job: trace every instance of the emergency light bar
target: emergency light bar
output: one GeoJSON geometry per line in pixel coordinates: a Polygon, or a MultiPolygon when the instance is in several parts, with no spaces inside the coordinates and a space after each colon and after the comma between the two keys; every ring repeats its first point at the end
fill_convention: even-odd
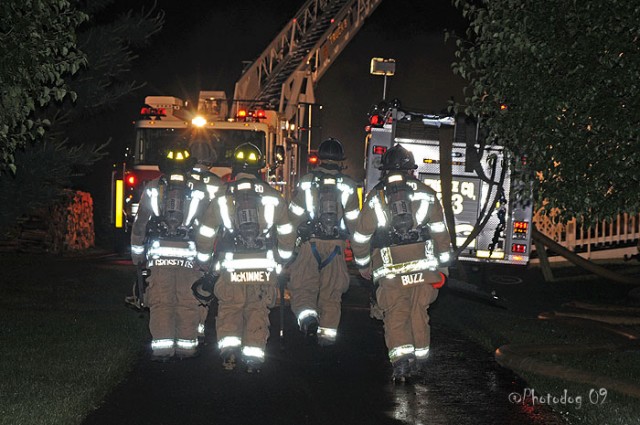
{"type": "Polygon", "coordinates": [[[253,122],[258,122],[262,119],[266,119],[267,116],[265,110],[248,111],[244,109],[239,109],[236,115],[236,121],[253,122]]]}
{"type": "Polygon", "coordinates": [[[161,117],[166,116],[166,108],[156,108],[146,105],[142,107],[140,111],[140,115],[144,117],[161,117]]]}

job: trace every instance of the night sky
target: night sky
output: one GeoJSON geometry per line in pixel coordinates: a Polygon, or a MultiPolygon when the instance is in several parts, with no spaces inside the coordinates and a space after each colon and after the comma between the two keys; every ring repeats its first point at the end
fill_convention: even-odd
{"type": "MultiPolygon", "coordinates": [[[[462,80],[451,73],[450,64],[454,59],[455,44],[450,40],[445,46],[444,29],[462,28],[462,19],[449,0],[383,0],[355,37],[321,79],[316,89],[316,100],[323,105],[321,138],[335,137],[342,141],[350,158],[347,172],[357,179],[363,178],[362,161],[367,110],[382,99],[384,77],[369,75],[371,57],[395,58],[396,62],[396,75],[387,81],[387,99],[399,98],[404,106],[412,110],[433,113],[442,111],[451,97],[462,101],[462,80]]],[[[153,37],[152,45],[142,51],[132,70],[132,77],[139,82],[146,81],[147,85],[131,100],[121,103],[114,113],[104,117],[98,137],[113,138],[110,161],[117,160],[123,149],[133,136],[131,125],[146,95],[170,95],[186,99],[197,99],[198,90],[225,90],[229,97],[233,95],[234,83],[240,77],[243,61],[254,61],[305,1],[301,0],[281,0],[270,2],[253,0],[224,2],[213,0],[157,0],[157,8],[166,11],[166,23],[162,32],[153,37]]],[[[119,9],[150,7],[155,0],[145,0],[132,3],[127,0],[117,0],[119,9]]]]}

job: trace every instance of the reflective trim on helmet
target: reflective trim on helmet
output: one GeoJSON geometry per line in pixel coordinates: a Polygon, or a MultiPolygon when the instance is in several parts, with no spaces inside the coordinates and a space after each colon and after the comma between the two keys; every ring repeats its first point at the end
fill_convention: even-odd
{"type": "Polygon", "coordinates": [[[294,214],[297,216],[301,216],[305,213],[305,209],[293,202],[291,202],[289,206],[289,210],[294,214]]]}
{"type": "Polygon", "coordinates": [[[345,218],[350,221],[355,220],[358,218],[359,213],[359,209],[356,208],[356,209],[349,211],[345,213],[345,218]]]}
{"type": "Polygon", "coordinates": [[[237,190],[247,190],[252,188],[252,184],[249,182],[243,182],[237,185],[237,190]]]}
{"type": "Polygon", "coordinates": [[[388,183],[391,183],[404,180],[403,179],[403,176],[399,174],[393,174],[389,176],[387,180],[388,183]]]}
{"type": "Polygon", "coordinates": [[[369,264],[371,260],[371,257],[369,256],[365,256],[367,257],[355,257],[354,259],[357,265],[361,266],[365,266],[369,264]]]}
{"type": "Polygon", "coordinates": [[[147,189],[147,193],[151,200],[151,204],[153,212],[155,216],[159,216],[160,215],[158,202],[159,193],[157,188],[149,188],[151,189],[147,189]]]}
{"type": "Polygon", "coordinates": [[[287,235],[292,233],[293,232],[293,228],[292,224],[288,223],[283,225],[277,226],[277,232],[281,235],[287,235]]]}
{"type": "Polygon", "coordinates": [[[144,246],[138,245],[133,245],[132,244],[131,249],[132,254],[138,255],[143,254],[145,249],[144,246]]]}
{"type": "Polygon", "coordinates": [[[196,348],[198,344],[196,339],[192,340],[182,339],[178,339],[176,342],[176,347],[182,349],[187,350],[191,350],[196,348]]]}
{"type": "Polygon", "coordinates": [[[201,236],[208,238],[212,238],[214,237],[216,233],[216,229],[205,225],[201,225],[199,229],[199,232],[201,236]]]}
{"type": "Polygon", "coordinates": [[[155,339],[151,341],[151,348],[154,350],[159,349],[163,349],[172,348],[174,345],[174,340],[172,339],[155,339]]]}
{"type": "Polygon", "coordinates": [[[241,346],[242,343],[240,338],[235,336],[226,336],[228,337],[224,337],[218,341],[218,349],[222,349],[230,347],[237,347],[241,346]]]}
{"type": "Polygon", "coordinates": [[[403,356],[409,355],[414,353],[415,350],[413,345],[411,344],[408,344],[404,345],[392,348],[388,353],[389,357],[392,362],[403,356]]]}
{"type": "Polygon", "coordinates": [[[185,179],[184,175],[180,174],[171,174],[169,180],[174,181],[184,181],[185,179]]]}
{"type": "Polygon", "coordinates": [[[208,262],[211,257],[211,255],[207,253],[198,252],[197,257],[198,261],[199,261],[203,263],[208,262]]]}
{"type": "Polygon", "coordinates": [[[421,359],[423,360],[427,358],[429,354],[429,346],[427,346],[423,348],[416,348],[414,352],[417,359],[421,359]]]}
{"type": "Polygon", "coordinates": [[[434,233],[441,233],[446,231],[446,226],[444,222],[433,222],[435,223],[430,223],[429,226],[430,230],[434,233]]]}
{"type": "Polygon", "coordinates": [[[372,233],[371,235],[366,235],[361,233],[357,231],[355,231],[353,237],[353,241],[357,243],[366,243],[370,241],[372,237],[372,233]]]}
{"type": "Polygon", "coordinates": [[[308,317],[313,317],[317,318],[318,314],[316,310],[312,309],[305,309],[299,313],[297,317],[298,323],[299,326],[303,320],[308,317]]]}
{"type": "Polygon", "coordinates": [[[245,356],[249,357],[253,357],[257,358],[264,359],[265,355],[265,353],[263,349],[259,347],[251,346],[244,346],[242,350],[242,354],[245,356]]]}
{"type": "Polygon", "coordinates": [[[232,232],[233,232],[233,227],[229,213],[226,197],[220,197],[219,199],[218,197],[218,202],[220,213],[221,216],[225,227],[226,228],[232,232]]]}

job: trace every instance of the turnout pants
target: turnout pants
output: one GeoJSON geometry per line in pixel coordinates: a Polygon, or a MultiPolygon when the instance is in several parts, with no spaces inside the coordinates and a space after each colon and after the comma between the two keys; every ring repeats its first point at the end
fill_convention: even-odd
{"type": "Polygon", "coordinates": [[[388,279],[382,278],[379,282],[379,286],[376,292],[377,299],[379,307],[384,311],[384,325],[386,346],[390,352],[397,347],[412,346],[417,350],[429,347],[430,343],[430,330],[428,308],[436,299],[439,291],[426,283],[411,285],[403,285],[399,278],[388,279]]]}
{"type": "Polygon", "coordinates": [[[313,310],[317,312],[320,327],[337,330],[341,316],[341,303],[343,294],[348,290],[350,278],[344,256],[345,242],[341,240],[325,240],[313,239],[302,244],[296,260],[291,266],[289,287],[291,298],[291,308],[297,318],[304,310],[313,310]],[[311,242],[314,242],[321,263],[334,254],[334,258],[320,269],[321,266],[312,249],[311,242]],[[340,253],[333,254],[337,246],[340,253]]]}
{"type": "Polygon", "coordinates": [[[198,300],[194,297],[191,288],[193,282],[199,278],[201,273],[193,269],[176,266],[155,266],[151,268],[147,291],[150,314],[149,328],[152,336],[152,348],[154,354],[170,356],[182,352],[189,354],[194,351],[197,340],[197,329],[201,313],[198,300]]]}
{"type": "Polygon", "coordinates": [[[264,351],[269,335],[269,309],[274,306],[277,298],[277,290],[276,285],[268,284],[264,285],[254,284],[246,284],[235,282],[230,282],[228,273],[223,272],[215,286],[214,293],[218,301],[216,324],[217,340],[220,341],[227,337],[235,337],[239,338],[243,347],[255,347],[264,351]]]}

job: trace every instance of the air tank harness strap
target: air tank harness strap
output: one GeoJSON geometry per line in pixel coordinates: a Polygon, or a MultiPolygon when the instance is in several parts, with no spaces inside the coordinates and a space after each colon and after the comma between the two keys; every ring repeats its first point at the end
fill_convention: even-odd
{"type": "Polygon", "coordinates": [[[313,240],[310,244],[311,246],[311,250],[318,263],[318,270],[320,271],[330,263],[336,256],[341,254],[341,250],[340,246],[336,246],[331,254],[323,261],[317,249],[316,243],[313,240]]]}

